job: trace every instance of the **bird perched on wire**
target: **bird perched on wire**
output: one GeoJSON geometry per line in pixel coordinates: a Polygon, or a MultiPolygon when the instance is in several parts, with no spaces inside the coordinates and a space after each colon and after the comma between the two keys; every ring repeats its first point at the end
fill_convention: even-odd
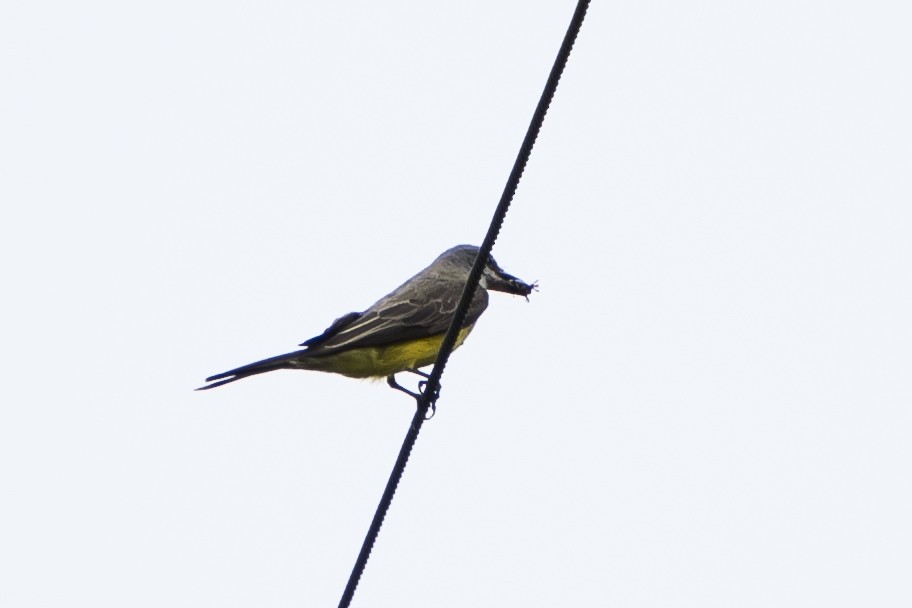
{"type": "MultiPolygon", "coordinates": [[[[281,369],[300,369],[336,373],[355,378],[386,378],[391,387],[415,395],[395,382],[395,374],[408,371],[427,377],[419,368],[434,363],[479,250],[473,245],[459,245],[444,252],[430,265],[364,311],[349,313],[337,319],[321,334],[302,343],[303,349],[248,364],[207,378],[208,384],[196,390],[207,390],[250,376],[281,369]]],[[[456,343],[456,347],[461,345],[488,304],[487,289],[527,297],[537,287],[504,272],[489,256],[456,343]]]]}

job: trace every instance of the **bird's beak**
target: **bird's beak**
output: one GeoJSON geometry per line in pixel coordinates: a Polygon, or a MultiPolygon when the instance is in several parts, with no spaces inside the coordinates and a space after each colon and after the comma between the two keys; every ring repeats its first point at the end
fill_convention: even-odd
{"type": "Polygon", "coordinates": [[[486,289],[527,297],[537,287],[534,283],[530,285],[517,278],[505,272],[498,267],[487,266],[483,274],[481,282],[482,287],[486,289]]]}

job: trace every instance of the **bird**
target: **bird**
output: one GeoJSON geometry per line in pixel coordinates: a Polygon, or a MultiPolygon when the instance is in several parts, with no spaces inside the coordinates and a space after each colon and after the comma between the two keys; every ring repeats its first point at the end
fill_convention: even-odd
{"type": "MultiPolygon", "coordinates": [[[[354,378],[386,379],[390,387],[417,396],[397,383],[395,375],[402,372],[411,372],[427,378],[419,369],[434,363],[480,248],[473,245],[459,245],[446,250],[427,267],[362,312],[351,312],[338,318],[322,333],[299,344],[305,348],[238,367],[206,378],[207,384],[195,390],[208,390],[255,375],[282,369],[308,370],[335,373],[354,378]]],[[[492,256],[488,256],[476,291],[456,341],[455,348],[462,344],[488,305],[488,290],[528,297],[537,287],[537,283],[528,284],[502,270],[492,256]]]]}

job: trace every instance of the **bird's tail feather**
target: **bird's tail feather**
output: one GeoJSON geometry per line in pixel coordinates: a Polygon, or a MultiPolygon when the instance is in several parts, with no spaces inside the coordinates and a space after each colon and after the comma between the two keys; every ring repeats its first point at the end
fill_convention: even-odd
{"type": "Polygon", "coordinates": [[[280,369],[303,367],[299,365],[290,365],[291,361],[299,361],[306,354],[306,350],[301,350],[273,357],[249,364],[206,378],[206,382],[212,382],[194,390],[207,390],[251,376],[280,369]]]}

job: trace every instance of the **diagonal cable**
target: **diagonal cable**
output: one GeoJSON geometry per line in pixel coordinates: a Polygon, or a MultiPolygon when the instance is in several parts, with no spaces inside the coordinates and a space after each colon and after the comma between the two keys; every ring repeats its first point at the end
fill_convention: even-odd
{"type": "Polygon", "coordinates": [[[440,380],[449,357],[453,349],[460,329],[467,315],[469,306],[478,287],[483,270],[501,228],[538,135],[588,8],[590,0],[579,0],[520,149],[486,235],[473,266],[448,330],[441,345],[437,359],[423,392],[417,399],[417,408],[389,479],[339,604],[340,608],[347,608],[350,604],[400,480],[419,432],[430,408],[434,407],[440,388],[440,380]]]}

